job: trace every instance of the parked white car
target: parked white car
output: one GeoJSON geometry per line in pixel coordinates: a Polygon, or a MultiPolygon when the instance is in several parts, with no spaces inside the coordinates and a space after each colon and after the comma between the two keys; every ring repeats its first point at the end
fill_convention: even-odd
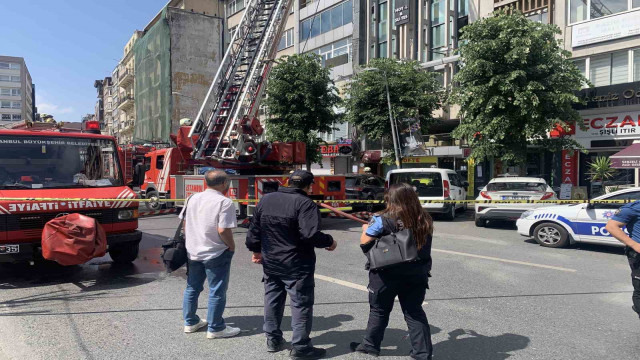
{"type": "MultiPolygon", "coordinates": [[[[557,200],[556,194],[544,179],[532,177],[499,177],[491,180],[481,191],[476,200],[557,200]]],[[[538,207],[549,206],[549,204],[503,203],[505,204],[481,203],[475,203],[475,222],[476,226],[481,227],[486,226],[487,222],[491,220],[499,220],[516,221],[524,212],[538,207]]]]}
{"type": "MultiPolygon", "coordinates": [[[[420,200],[466,200],[468,183],[461,178],[455,171],[447,169],[433,168],[416,168],[414,169],[401,169],[389,171],[386,176],[386,184],[391,185],[399,183],[405,183],[413,186],[418,194],[420,200]]],[[[445,203],[428,203],[421,205],[430,213],[439,213],[444,215],[447,220],[453,220],[458,210],[466,210],[466,204],[456,203],[457,204],[445,203]]]]}
{"type": "MultiPolygon", "coordinates": [[[[608,221],[623,204],[607,203],[558,205],[536,209],[523,213],[517,223],[518,233],[527,237],[533,237],[541,246],[550,247],[564,247],[577,242],[595,243],[618,246],[623,246],[623,244],[611,236],[605,227],[608,221]]],[[[633,201],[640,200],[640,188],[626,189],[603,195],[593,200],[628,200],[633,201]]]]}

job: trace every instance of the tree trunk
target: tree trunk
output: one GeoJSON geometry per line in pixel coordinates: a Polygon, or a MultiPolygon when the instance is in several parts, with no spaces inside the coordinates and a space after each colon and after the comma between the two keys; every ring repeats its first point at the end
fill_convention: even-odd
{"type": "Polygon", "coordinates": [[[311,172],[311,167],[312,163],[310,159],[307,159],[306,162],[306,167],[307,171],[311,172]]]}

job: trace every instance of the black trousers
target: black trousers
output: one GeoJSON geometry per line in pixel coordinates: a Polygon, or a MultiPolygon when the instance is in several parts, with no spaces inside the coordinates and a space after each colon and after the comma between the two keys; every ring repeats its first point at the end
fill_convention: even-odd
{"type": "Polygon", "coordinates": [[[640,254],[636,252],[628,246],[625,250],[631,269],[632,285],[633,283],[634,291],[632,297],[633,305],[634,303],[635,310],[640,317],[640,254]]]}
{"type": "Polygon", "coordinates": [[[264,325],[263,329],[268,339],[282,339],[283,334],[280,328],[283,316],[287,293],[291,299],[292,326],[293,334],[291,344],[297,350],[303,350],[311,346],[310,334],[312,327],[314,296],[314,275],[310,274],[297,278],[291,278],[264,274],[263,280],[265,290],[264,303],[264,325]]]}
{"type": "Polygon", "coordinates": [[[429,324],[425,313],[422,307],[428,285],[428,279],[423,275],[392,272],[391,269],[378,272],[369,272],[369,295],[370,311],[366,333],[362,344],[367,348],[375,349],[379,353],[385,330],[388,325],[389,317],[394,305],[395,296],[398,297],[409,331],[412,350],[410,356],[415,359],[431,359],[433,349],[429,324]]]}

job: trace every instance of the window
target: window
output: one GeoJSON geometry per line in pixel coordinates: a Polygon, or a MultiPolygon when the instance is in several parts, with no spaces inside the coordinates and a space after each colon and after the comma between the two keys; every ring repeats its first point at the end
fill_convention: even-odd
{"type": "Polygon", "coordinates": [[[7,109],[11,108],[11,101],[0,101],[0,108],[7,109]]]}
{"type": "Polygon", "coordinates": [[[14,121],[21,120],[21,114],[13,114],[12,116],[12,120],[14,121]]]}
{"type": "Polygon", "coordinates": [[[545,8],[544,10],[527,15],[526,18],[532,21],[545,24],[549,24],[548,15],[548,8],[545,8]]]}
{"type": "Polygon", "coordinates": [[[11,89],[5,88],[1,88],[0,91],[0,95],[5,96],[11,96],[11,89]]]}
{"type": "Polygon", "coordinates": [[[163,169],[164,163],[164,155],[158,155],[156,159],[156,169],[160,170],[163,169]]]}
{"type": "Polygon", "coordinates": [[[230,28],[229,31],[230,36],[233,37],[237,29],[237,26],[230,28]]]}
{"type": "Polygon", "coordinates": [[[596,19],[601,17],[619,13],[635,8],[640,7],[640,0],[573,0],[569,0],[569,17],[570,23],[578,22],[592,19],[596,19]]]}
{"type": "Polygon", "coordinates": [[[637,49],[633,51],[633,81],[640,81],[640,49],[637,49]]]}
{"type": "Polygon", "coordinates": [[[19,63],[12,63],[4,62],[0,62],[0,69],[9,69],[20,70],[21,67],[19,63]]]}
{"type": "Polygon", "coordinates": [[[244,0],[229,0],[228,4],[227,5],[227,16],[234,14],[244,9],[244,0]]]}
{"type": "Polygon", "coordinates": [[[11,120],[11,114],[2,114],[2,120],[11,120]]]}
{"type": "Polygon", "coordinates": [[[628,81],[628,54],[627,50],[622,52],[619,52],[594,56],[590,57],[590,64],[589,79],[594,86],[605,86],[629,82],[628,81]]]}
{"type": "Polygon", "coordinates": [[[300,30],[301,28],[300,41],[304,41],[308,39],[319,35],[340,27],[352,22],[352,0],[348,0],[332,8],[326,10],[314,16],[301,21],[300,30]]]}
{"type": "Polygon", "coordinates": [[[22,105],[21,101],[13,101],[11,105],[11,108],[14,109],[21,109],[22,105]]]}
{"type": "Polygon", "coordinates": [[[318,49],[310,51],[319,55],[320,55],[323,66],[326,66],[326,61],[333,58],[343,55],[348,55],[347,62],[352,62],[352,39],[349,37],[324,46],[318,49]]]}
{"type": "Polygon", "coordinates": [[[20,96],[21,94],[21,89],[11,89],[11,95],[14,96],[20,96]]]}
{"type": "Polygon", "coordinates": [[[278,51],[291,47],[294,43],[293,42],[293,28],[289,29],[287,29],[283,34],[279,44],[278,47],[278,51]]]}
{"type": "Polygon", "coordinates": [[[430,41],[431,53],[431,59],[434,60],[441,58],[445,56],[445,51],[444,47],[446,43],[445,40],[445,20],[446,0],[434,0],[431,5],[431,9],[430,13],[431,17],[431,37],[430,41]]]}
{"type": "Polygon", "coordinates": [[[379,57],[384,58],[388,57],[387,36],[388,38],[388,2],[383,2],[379,4],[378,12],[379,16],[378,29],[379,57]]]}

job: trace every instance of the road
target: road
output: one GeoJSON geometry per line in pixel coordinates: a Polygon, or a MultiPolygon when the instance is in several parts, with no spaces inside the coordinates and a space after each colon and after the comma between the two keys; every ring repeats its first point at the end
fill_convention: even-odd
{"type": "MultiPolygon", "coordinates": [[[[640,352],[640,321],[631,308],[631,286],[628,266],[620,248],[585,245],[564,249],[543,248],[517,234],[513,225],[504,224],[491,228],[476,228],[469,213],[453,222],[436,221],[433,251],[434,262],[430,287],[424,307],[432,327],[435,359],[637,359],[640,352]]],[[[207,341],[204,332],[189,335],[182,333],[181,306],[185,280],[185,270],[166,276],[159,261],[159,245],[174,232],[177,221],[175,214],[140,220],[141,229],[145,232],[140,258],[130,267],[113,266],[108,256],[74,267],[11,265],[0,266],[0,359],[178,359],[285,359],[287,352],[270,355],[265,352],[265,339],[262,333],[262,290],[260,266],[251,264],[249,251],[239,245],[233,261],[230,287],[225,315],[227,322],[244,330],[238,338],[207,341]]],[[[349,353],[348,343],[362,338],[368,312],[364,258],[358,247],[359,225],[347,220],[329,219],[323,224],[339,243],[336,252],[318,251],[315,312],[313,344],[328,349],[328,357],[338,359],[364,359],[368,357],[349,353]]],[[[384,340],[382,356],[389,359],[404,358],[409,352],[406,327],[400,309],[396,305],[384,340]]],[[[242,244],[246,230],[236,229],[236,242],[242,244]]],[[[284,321],[285,337],[290,337],[288,309],[284,321]]],[[[202,295],[199,315],[205,316],[206,298],[202,295]]]]}

